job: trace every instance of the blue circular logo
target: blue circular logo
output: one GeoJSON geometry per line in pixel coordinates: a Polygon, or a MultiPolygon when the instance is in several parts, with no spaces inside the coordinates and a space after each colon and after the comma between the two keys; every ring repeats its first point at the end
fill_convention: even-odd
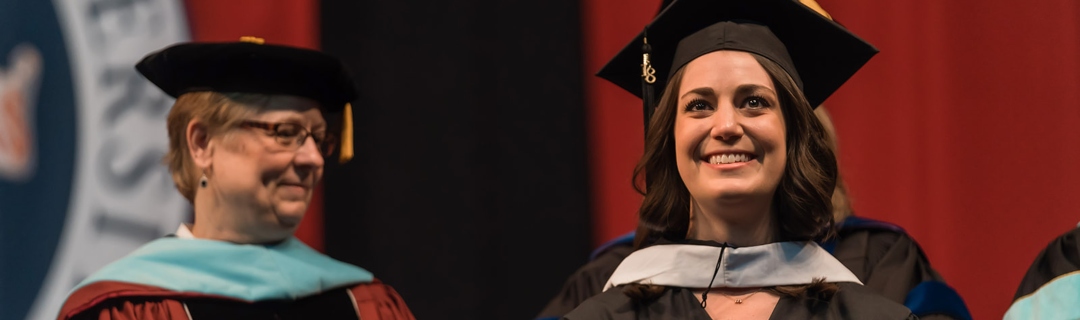
{"type": "Polygon", "coordinates": [[[74,0],[0,0],[0,319],[53,319],[70,290],[85,277],[147,242],[171,232],[188,217],[190,206],[174,188],[168,169],[160,162],[167,149],[165,118],[173,100],[136,73],[133,65],[145,54],[189,38],[181,0],[109,2],[74,0]]]}
{"type": "Polygon", "coordinates": [[[76,150],[76,113],[71,73],[61,28],[51,1],[0,1],[0,36],[0,301],[3,306],[0,315],[4,319],[25,319],[48,272],[61,235],[68,209],[76,150]]]}

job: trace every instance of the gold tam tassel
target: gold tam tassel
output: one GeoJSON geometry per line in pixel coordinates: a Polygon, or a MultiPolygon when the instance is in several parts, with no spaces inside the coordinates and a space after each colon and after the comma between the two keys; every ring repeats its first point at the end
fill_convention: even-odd
{"type": "Polygon", "coordinates": [[[814,0],[800,0],[801,3],[808,7],[812,9],[821,15],[831,20],[833,20],[830,14],[829,14],[814,0]]]}
{"type": "Polygon", "coordinates": [[[341,148],[339,156],[339,163],[345,163],[352,159],[354,154],[353,143],[353,130],[351,104],[346,102],[342,116],[342,129],[340,139],[341,148]]]}
{"type": "Polygon", "coordinates": [[[240,38],[241,43],[242,42],[247,42],[261,45],[262,44],[266,41],[262,38],[251,36],[244,36],[240,38]]]}

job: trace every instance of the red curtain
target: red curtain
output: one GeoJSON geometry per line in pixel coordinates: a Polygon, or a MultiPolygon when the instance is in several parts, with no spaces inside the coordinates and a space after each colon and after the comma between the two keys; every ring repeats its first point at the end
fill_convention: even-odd
{"type": "MultiPolygon", "coordinates": [[[[1013,1],[944,1],[930,0],[884,1],[817,0],[837,20],[882,51],[825,103],[838,129],[842,174],[851,188],[856,214],[900,224],[919,242],[934,266],[963,296],[976,319],[1002,318],[1024,273],[1038,252],[1054,237],[1075,227],[1080,218],[1073,199],[1080,190],[1080,57],[1080,1],[1050,0],[1029,4],[1013,1]]],[[[632,229],[641,197],[629,187],[631,171],[642,150],[642,123],[639,99],[592,75],[655,14],[659,1],[585,0],[584,5],[585,60],[594,207],[595,244],[632,229]]]]}
{"type": "Polygon", "coordinates": [[[594,75],[605,63],[627,44],[656,13],[661,2],[657,0],[584,0],[582,4],[583,66],[586,73],[584,81],[589,159],[594,230],[593,243],[597,245],[634,229],[639,205],[642,198],[632,187],[632,171],[643,151],[644,137],[642,108],[641,99],[594,75]]]}
{"type": "MultiPolygon", "coordinates": [[[[244,36],[253,36],[262,38],[268,43],[288,45],[315,49],[319,49],[319,4],[317,0],[276,1],[256,0],[187,0],[186,5],[192,39],[196,41],[235,41],[244,36]]],[[[316,190],[312,203],[296,233],[297,237],[313,248],[320,251],[324,251],[322,189],[321,184],[316,190]]]]}

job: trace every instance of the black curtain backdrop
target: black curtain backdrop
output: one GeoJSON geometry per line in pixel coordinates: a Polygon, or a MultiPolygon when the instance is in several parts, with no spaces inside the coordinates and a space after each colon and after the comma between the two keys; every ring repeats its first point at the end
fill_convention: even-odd
{"type": "Polygon", "coordinates": [[[321,9],[322,49],[345,59],[359,81],[362,95],[355,107],[357,157],[347,165],[328,164],[325,182],[326,252],[332,256],[368,269],[385,282],[395,287],[419,319],[531,319],[561,287],[563,280],[586,260],[589,249],[589,210],[580,41],[579,3],[571,0],[531,1],[431,1],[324,1],[321,9]]]}

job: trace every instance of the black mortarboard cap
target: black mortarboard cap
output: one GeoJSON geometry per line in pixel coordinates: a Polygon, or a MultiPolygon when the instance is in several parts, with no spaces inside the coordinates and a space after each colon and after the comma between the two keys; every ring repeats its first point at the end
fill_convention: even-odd
{"type": "Polygon", "coordinates": [[[189,92],[204,91],[294,95],[316,100],[325,113],[343,113],[343,121],[340,156],[342,163],[352,157],[351,102],[357,98],[356,85],[342,61],[331,55],[315,50],[281,45],[265,44],[262,38],[244,37],[239,42],[190,42],[175,44],[147,55],[135,67],[147,79],[173,98],[189,92]]]}
{"type": "Polygon", "coordinates": [[[756,53],[777,63],[794,78],[812,106],[818,106],[878,52],[876,48],[833,21],[803,4],[792,0],[676,0],[664,8],[644,30],[601,69],[597,75],[642,98],[647,118],[673,72],[699,56],[719,50],[738,50],[756,53]],[[648,54],[648,60],[654,70],[655,81],[649,84],[644,76],[644,54],[648,54]]]}

